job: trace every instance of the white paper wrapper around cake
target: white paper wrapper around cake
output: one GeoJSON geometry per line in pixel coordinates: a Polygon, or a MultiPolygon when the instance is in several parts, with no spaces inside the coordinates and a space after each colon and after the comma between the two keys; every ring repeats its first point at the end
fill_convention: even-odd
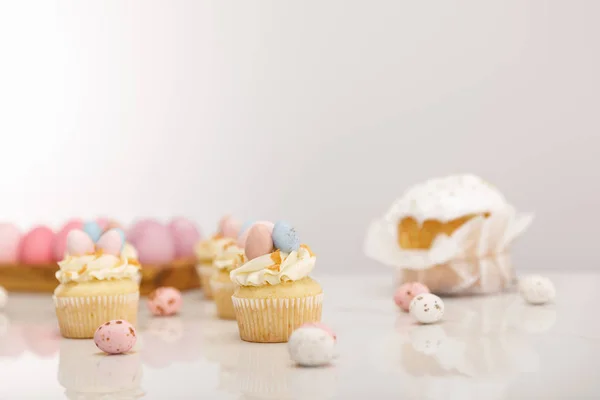
{"type": "Polygon", "coordinates": [[[487,218],[475,217],[463,225],[450,236],[441,234],[437,236],[428,250],[404,250],[398,245],[397,222],[385,218],[371,222],[368,230],[365,245],[365,252],[367,256],[380,262],[398,269],[397,285],[409,281],[418,281],[427,285],[433,292],[441,294],[457,294],[490,293],[501,291],[513,285],[514,281],[514,271],[509,252],[510,245],[527,229],[533,219],[533,215],[528,213],[517,213],[511,205],[502,210],[494,212],[487,218]]]}

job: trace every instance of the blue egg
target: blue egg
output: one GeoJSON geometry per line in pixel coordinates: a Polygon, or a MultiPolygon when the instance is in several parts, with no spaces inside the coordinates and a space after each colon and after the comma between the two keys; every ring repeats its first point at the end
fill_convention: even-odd
{"type": "Polygon", "coordinates": [[[239,231],[238,236],[238,237],[242,235],[246,230],[250,228],[250,226],[256,222],[255,220],[248,220],[244,222],[239,231]]]}
{"type": "Polygon", "coordinates": [[[274,242],[275,247],[282,251],[287,253],[298,250],[300,245],[300,241],[295,229],[291,225],[283,221],[279,221],[275,223],[272,234],[273,244],[274,242]]]}
{"type": "Polygon", "coordinates": [[[97,222],[93,221],[89,221],[84,223],[83,227],[83,231],[89,235],[93,242],[97,242],[104,231],[102,229],[97,222]]]}

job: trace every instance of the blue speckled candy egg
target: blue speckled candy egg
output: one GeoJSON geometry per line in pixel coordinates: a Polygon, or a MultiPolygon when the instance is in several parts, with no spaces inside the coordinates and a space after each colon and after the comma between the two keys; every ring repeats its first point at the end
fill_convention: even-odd
{"type": "Polygon", "coordinates": [[[298,250],[300,245],[300,241],[295,229],[291,225],[283,221],[279,221],[275,223],[273,230],[272,237],[275,247],[282,251],[287,253],[298,250]]]}
{"type": "Polygon", "coordinates": [[[82,230],[89,235],[93,242],[97,242],[101,236],[103,232],[103,231],[99,224],[95,221],[89,221],[84,223],[82,230]]]}

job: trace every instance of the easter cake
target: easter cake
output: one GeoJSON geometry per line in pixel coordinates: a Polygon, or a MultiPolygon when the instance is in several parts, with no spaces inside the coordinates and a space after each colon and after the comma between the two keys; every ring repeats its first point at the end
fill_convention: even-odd
{"type": "Polygon", "coordinates": [[[458,293],[483,293],[496,292],[512,286],[514,282],[514,272],[509,253],[510,244],[525,231],[533,217],[527,214],[518,214],[498,189],[477,176],[467,174],[450,176],[430,180],[409,189],[392,206],[384,217],[372,223],[367,234],[365,249],[368,256],[386,264],[399,268],[398,283],[411,282],[421,282],[435,293],[449,294],[458,293]]]}

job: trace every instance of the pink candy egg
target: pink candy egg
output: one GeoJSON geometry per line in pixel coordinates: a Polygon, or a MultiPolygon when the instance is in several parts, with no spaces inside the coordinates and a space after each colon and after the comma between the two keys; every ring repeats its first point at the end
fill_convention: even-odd
{"type": "Polygon", "coordinates": [[[195,223],[190,220],[181,217],[173,219],[169,224],[168,227],[172,235],[175,246],[175,254],[177,258],[194,258],[194,245],[200,240],[201,235],[195,223]]]}
{"type": "Polygon", "coordinates": [[[23,237],[20,248],[20,261],[26,264],[36,265],[37,264],[52,264],[54,260],[53,244],[54,240],[54,232],[49,227],[43,226],[39,226],[34,228],[23,237]]]}
{"type": "Polygon", "coordinates": [[[311,323],[306,323],[300,326],[303,327],[313,327],[321,329],[328,333],[334,340],[335,341],[337,340],[337,336],[331,328],[324,324],[319,322],[309,322],[311,323]]]}
{"type": "Polygon", "coordinates": [[[96,244],[96,249],[102,250],[104,253],[119,256],[121,252],[124,243],[123,242],[121,234],[115,229],[111,229],[103,234],[102,235],[96,244]]]}
{"type": "Polygon", "coordinates": [[[54,238],[53,249],[54,260],[59,261],[64,258],[67,247],[67,237],[70,231],[77,229],[81,230],[83,226],[83,222],[77,218],[66,223],[56,234],[54,238]]]}
{"type": "Polygon", "coordinates": [[[245,252],[248,259],[249,260],[271,253],[273,250],[274,244],[271,236],[272,230],[265,226],[260,224],[256,224],[249,229],[249,233],[245,245],[245,252]]]}
{"type": "Polygon", "coordinates": [[[169,229],[163,225],[153,220],[144,220],[136,224],[130,231],[128,236],[128,240],[138,252],[139,256],[139,261],[143,264],[164,264],[169,263],[175,259],[175,244],[173,238],[169,229]]]}
{"type": "Polygon", "coordinates": [[[182,297],[180,291],[172,287],[160,287],[151,293],[148,297],[147,304],[150,311],[157,316],[169,316],[178,313],[182,305],[182,297]]]}
{"type": "Polygon", "coordinates": [[[109,223],[109,219],[104,217],[101,217],[96,219],[96,222],[100,228],[104,231],[108,230],[109,223]]]}
{"type": "Polygon", "coordinates": [[[14,264],[17,262],[19,255],[19,246],[21,241],[22,235],[20,231],[15,225],[7,223],[2,223],[0,226],[0,264],[14,264]]]}
{"type": "Polygon", "coordinates": [[[259,221],[257,222],[256,222],[249,228],[239,236],[238,241],[238,243],[237,243],[239,247],[244,248],[250,232],[253,227],[257,225],[261,225],[269,229],[270,234],[271,236],[274,226],[273,222],[266,221],[259,221]]]}
{"type": "Polygon", "coordinates": [[[227,215],[227,216],[223,217],[219,223],[219,231],[223,236],[236,239],[238,237],[239,231],[241,227],[241,223],[231,216],[227,215]]]}
{"type": "Polygon", "coordinates": [[[414,297],[420,294],[427,293],[431,293],[428,287],[418,282],[409,282],[401,285],[396,291],[394,295],[394,301],[399,308],[408,313],[410,304],[414,297]]]}
{"type": "Polygon", "coordinates": [[[94,342],[99,349],[109,354],[118,354],[125,353],[131,350],[137,341],[136,331],[132,324],[124,320],[113,320],[99,326],[94,335],[94,342]]]}
{"type": "Polygon", "coordinates": [[[68,255],[77,256],[96,252],[95,251],[95,247],[93,242],[87,233],[82,230],[76,229],[69,232],[67,236],[66,245],[66,251],[68,255]]]}

